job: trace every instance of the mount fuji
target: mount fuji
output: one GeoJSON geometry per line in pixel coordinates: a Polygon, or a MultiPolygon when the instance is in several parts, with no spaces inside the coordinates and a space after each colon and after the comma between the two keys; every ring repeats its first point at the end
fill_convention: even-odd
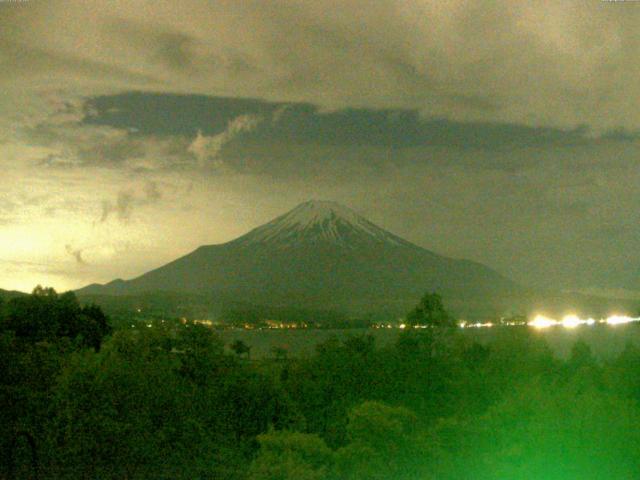
{"type": "Polygon", "coordinates": [[[438,291],[457,314],[464,314],[486,310],[488,305],[502,305],[504,301],[521,291],[519,286],[490,268],[476,262],[445,257],[418,246],[375,225],[345,206],[330,201],[309,201],[234,240],[223,244],[202,246],[177,260],[128,281],[116,280],[104,285],[93,284],[78,291],[79,295],[133,295],[157,291],[205,294],[214,298],[236,299],[261,305],[338,309],[346,312],[383,310],[402,312],[414,305],[425,291],[438,291]]]}

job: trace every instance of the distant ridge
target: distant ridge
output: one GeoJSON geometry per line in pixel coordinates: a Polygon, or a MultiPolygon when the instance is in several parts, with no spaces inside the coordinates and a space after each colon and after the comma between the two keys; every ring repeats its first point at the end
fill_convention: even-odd
{"type": "Polygon", "coordinates": [[[438,290],[460,312],[477,311],[478,305],[491,303],[500,298],[507,298],[520,291],[520,287],[488,267],[473,261],[448,258],[427,250],[397,236],[372,223],[349,208],[335,202],[313,200],[301,204],[288,212],[234,240],[223,244],[202,246],[179,259],[131,280],[116,280],[105,285],[91,285],[77,291],[81,295],[129,295],[157,291],[170,291],[203,294],[265,305],[294,305],[302,307],[333,308],[348,311],[383,308],[401,311],[413,305],[425,291],[438,290]]]}
{"type": "Polygon", "coordinates": [[[26,293],[18,291],[13,290],[11,291],[0,289],[0,298],[7,300],[13,298],[27,295],[26,293]]]}

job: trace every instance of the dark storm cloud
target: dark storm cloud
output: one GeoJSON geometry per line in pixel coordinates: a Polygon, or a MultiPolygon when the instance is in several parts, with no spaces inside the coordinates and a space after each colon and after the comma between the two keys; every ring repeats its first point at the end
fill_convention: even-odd
{"type": "MultiPolygon", "coordinates": [[[[243,115],[255,115],[272,118],[272,122],[264,122],[253,131],[249,138],[252,142],[268,144],[286,142],[299,144],[369,146],[404,148],[420,146],[446,146],[489,149],[538,145],[583,143],[587,141],[584,128],[568,129],[547,128],[494,122],[458,122],[446,119],[423,118],[418,111],[399,109],[348,109],[326,112],[311,104],[291,104],[275,103],[258,100],[187,95],[152,94],[139,92],[94,98],[87,101],[85,123],[134,130],[139,134],[174,135],[194,135],[200,130],[206,135],[220,134],[233,119],[243,115]]],[[[468,102],[480,102],[476,99],[464,99],[468,102]]]]}
{"type": "MultiPolygon", "coordinates": [[[[93,166],[122,167],[138,173],[160,169],[179,172],[202,168],[221,173],[238,172],[284,178],[304,178],[325,168],[340,167],[344,176],[361,176],[364,170],[384,175],[387,170],[413,164],[452,165],[515,171],[544,161],[555,151],[566,154],[561,163],[584,161],[572,159],[576,150],[604,143],[631,143],[634,133],[621,129],[595,136],[584,126],[568,129],[490,122],[462,122],[439,118],[424,118],[417,110],[397,109],[347,109],[324,111],[315,105],[220,97],[132,92],[124,94],[92,97],[75,106],[63,105],[59,108],[73,119],[62,123],[48,119],[23,131],[31,142],[60,149],[60,153],[49,154],[40,163],[52,167],[93,166]]],[[[117,202],[110,202],[106,212],[117,212],[117,202]]]]}
{"type": "MultiPolygon", "coordinates": [[[[571,149],[604,143],[628,143],[634,137],[624,129],[595,136],[584,126],[568,129],[489,122],[461,122],[438,118],[424,118],[417,110],[397,109],[345,109],[325,112],[315,105],[220,97],[131,92],[126,94],[92,97],[70,110],[77,118],[63,123],[47,120],[24,130],[30,141],[41,145],[58,147],[60,153],[50,154],[40,162],[48,167],[103,166],[126,169],[139,173],[155,170],[182,172],[197,169],[209,170],[218,174],[236,172],[284,178],[304,178],[325,168],[340,167],[344,176],[362,176],[363,169],[383,174],[390,168],[421,163],[515,170],[543,162],[552,150],[567,151],[567,161],[571,161],[571,149]]],[[[117,212],[116,203],[111,202],[107,212],[117,212]]]]}
{"type": "Polygon", "coordinates": [[[84,120],[85,124],[100,125],[123,129],[135,129],[137,134],[177,135],[195,136],[198,130],[207,135],[220,134],[231,120],[244,114],[270,115],[279,108],[281,104],[252,99],[213,97],[201,95],[179,95],[132,92],[118,95],[104,96],[88,99],[85,107],[86,115],[84,120]]]}
{"type": "Polygon", "coordinates": [[[640,140],[640,131],[631,131],[627,129],[620,127],[608,131],[603,134],[602,137],[604,139],[616,141],[635,141],[640,140]]]}

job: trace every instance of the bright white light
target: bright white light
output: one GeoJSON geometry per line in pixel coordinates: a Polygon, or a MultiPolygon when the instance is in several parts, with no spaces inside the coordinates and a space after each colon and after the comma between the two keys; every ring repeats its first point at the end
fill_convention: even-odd
{"type": "Polygon", "coordinates": [[[581,320],[578,316],[574,315],[567,315],[562,319],[561,323],[563,327],[568,328],[574,328],[586,322],[585,320],[581,320]]]}
{"type": "Polygon", "coordinates": [[[537,315],[532,321],[528,322],[528,325],[537,328],[541,329],[550,327],[558,325],[558,321],[541,315],[537,315]]]}
{"type": "Polygon", "coordinates": [[[640,321],[640,318],[634,318],[626,316],[616,315],[612,315],[606,319],[606,323],[610,325],[616,325],[629,323],[633,322],[640,321]]]}
{"type": "MultiPolygon", "coordinates": [[[[534,328],[541,329],[557,326],[561,326],[568,329],[572,329],[582,325],[590,325],[601,324],[616,325],[636,322],[640,322],[640,317],[636,318],[622,315],[614,315],[597,320],[591,317],[587,318],[581,318],[574,314],[566,315],[560,320],[552,318],[540,314],[535,316],[533,320],[529,321],[526,325],[534,328]]],[[[494,326],[495,324],[491,322],[481,323],[480,322],[472,323],[462,321],[458,324],[460,328],[489,328],[494,326]]],[[[519,325],[515,322],[510,322],[503,325],[519,325]]]]}
{"type": "Polygon", "coordinates": [[[399,327],[400,329],[404,329],[406,328],[406,324],[402,323],[404,324],[400,324],[399,327]]]}

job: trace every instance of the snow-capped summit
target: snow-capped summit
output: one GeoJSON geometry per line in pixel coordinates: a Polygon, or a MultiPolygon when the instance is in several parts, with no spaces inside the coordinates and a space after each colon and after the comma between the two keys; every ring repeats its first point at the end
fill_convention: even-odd
{"type": "Polygon", "coordinates": [[[299,205],[292,210],[276,219],[279,223],[283,224],[294,225],[300,228],[305,228],[311,225],[333,220],[339,218],[345,221],[356,224],[364,219],[351,209],[338,203],[333,201],[317,200],[310,200],[299,205]]]}
{"type": "Polygon", "coordinates": [[[287,213],[237,239],[237,243],[245,244],[266,243],[279,245],[283,247],[290,245],[297,245],[302,241],[307,242],[311,241],[336,243],[344,246],[355,247],[364,243],[379,242],[396,245],[409,246],[408,242],[394,235],[375,225],[349,208],[333,201],[311,200],[299,205],[287,213]]]}

